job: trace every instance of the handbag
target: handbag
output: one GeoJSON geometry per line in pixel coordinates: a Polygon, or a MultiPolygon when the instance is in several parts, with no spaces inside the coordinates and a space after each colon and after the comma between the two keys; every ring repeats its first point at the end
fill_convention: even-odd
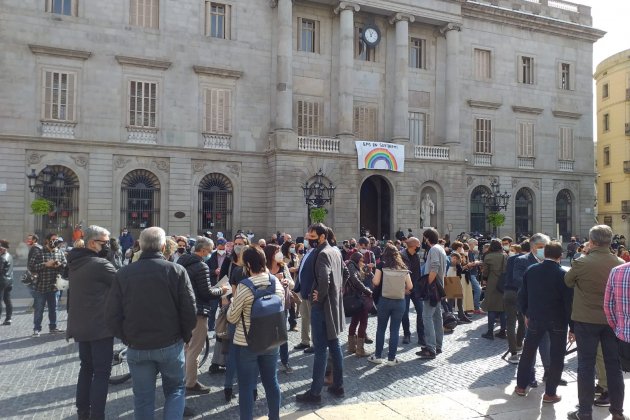
{"type": "Polygon", "coordinates": [[[417,287],[414,287],[414,292],[416,297],[421,300],[428,300],[429,296],[428,289],[429,284],[428,282],[429,274],[424,274],[426,275],[422,275],[418,281],[417,287]]]}
{"type": "Polygon", "coordinates": [[[226,305],[220,308],[219,314],[215,322],[215,336],[222,339],[227,338],[228,334],[228,330],[227,311],[230,305],[226,305]]]}
{"type": "Polygon", "coordinates": [[[55,285],[57,290],[60,291],[67,290],[69,287],[69,281],[61,276],[61,274],[58,274],[56,278],[56,283],[55,285]]]}
{"type": "Polygon", "coordinates": [[[408,270],[399,270],[384,268],[382,270],[382,296],[389,299],[405,299],[405,285],[408,275],[408,270]]]}
{"type": "Polygon", "coordinates": [[[344,312],[346,317],[351,317],[363,310],[364,304],[362,297],[358,294],[352,290],[348,290],[348,292],[343,294],[343,302],[344,312]]]}

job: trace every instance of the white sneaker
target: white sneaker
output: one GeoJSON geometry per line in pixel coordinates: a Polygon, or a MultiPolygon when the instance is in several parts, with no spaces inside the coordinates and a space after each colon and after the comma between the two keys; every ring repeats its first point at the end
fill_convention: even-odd
{"type": "Polygon", "coordinates": [[[380,364],[384,361],[382,360],[384,359],[378,358],[374,355],[373,355],[368,358],[369,363],[370,362],[376,364],[380,364]]]}
{"type": "Polygon", "coordinates": [[[40,331],[34,330],[32,336],[35,337],[40,337],[40,331]]]}
{"type": "Polygon", "coordinates": [[[387,366],[395,366],[400,364],[402,362],[399,359],[395,358],[394,360],[388,360],[385,362],[387,366]]]}
{"type": "Polygon", "coordinates": [[[518,354],[512,354],[507,360],[509,363],[514,364],[518,364],[520,360],[520,355],[518,354]]]}

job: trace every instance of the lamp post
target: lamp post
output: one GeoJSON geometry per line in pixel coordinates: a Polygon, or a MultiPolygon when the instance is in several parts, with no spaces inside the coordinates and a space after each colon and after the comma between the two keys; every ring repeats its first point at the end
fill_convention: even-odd
{"type": "Polygon", "coordinates": [[[310,220],[310,213],[312,208],[322,208],[326,204],[332,202],[334,195],[335,187],[331,181],[328,186],[325,183],[325,176],[321,167],[318,172],[314,176],[311,182],[306,182],[301,186],[303,190],[306,206],[307,204],[307,220],[310,220]]]}
{"type": "MultiPolygon", "coordinates": [[[[490,214],[500,214],[501,210],[507,210],[507,209],[511,195],[505,191],[501,193],[498,181],[496,179],[491,182],[491,192],[482,194],[482,198],[485,208],[490,211],[490,214]]],[[[497,234],[497,225],[493,223],[493,235],[496,236],[497,234]]]]}
{"type": "MultiPolygon", "coordinates": [[[[54,196],[57,197],[59,193],[63,193],[63,188],[66,182],[64,174],[60,172],[53,176],[53,170],[47,164],[38,176],[36,170],[31,168],[31,172],[26,174],[28,181],[29,190],[37,196],[52,202],[53,202],[56,207],[59,203],[54,203],[46,193],[46,189],[50,192],[50,188],[54,188],[57,192],[54,196]]],[[[59,214],[56,214],[57,226],[57,230],[61,230],[61,218],[59,214]]]]}

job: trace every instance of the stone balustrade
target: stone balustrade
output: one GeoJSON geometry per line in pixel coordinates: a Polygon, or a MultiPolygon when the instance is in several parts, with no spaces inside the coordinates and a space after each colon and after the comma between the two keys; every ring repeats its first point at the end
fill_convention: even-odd
{"type": "Polygon", "coordinates": [[[53,138],[58,138],[75,139],[75,128],[76,124],[75,122],[57,121],[41,121],[42,137],[53,138]]]}
{"type": "Polygon", "coordinates": [[[304,151],[308,151],[330,153],[339,153],[340,149],[340,140],[336,138],[319,137],[309,136],[298,136],[298,149],[304,151]]]}
{"type": "Polygon", "coordinates": [[[519,169],[534,169],[535,162],[535,158],[533,157],[518,157],[517,160],[517,165],[519,169]]]}
{"type": "Polygon", "coordinates": [[[450,160],[450,151],[449,147],[437,146],[430,146],[423,145],[419,146],[415,146],[414,155],[415,159],[440,160],[450,160]]]}
{"type": "Polygon", "coordinates": [[[559,160],[558,163],[558,170],[560,171],[564,171],[573,172],[574,170],[574,161],[564,160],[559,160]]]}
{"type": "Polygon", "coordinates": [[[128,143],[145,144],[157,144],[157,134],[158,130],[155,128],[137,127],[127,126],[128,138],[128,143]]]}
{"type": "Polygon", "coordinates": [[[219,135],[207,133],[203,133],[204,143],[204,148],[206,149],[231,150],[231,136],[227,135],[219,135]]]}
{"type": "Polygon", "coordinates": [[[479,166],[488,167],[492,166],[492,155],[490,154],[479,154],[475,153],[477,154],[473,154],[473,165],[475,166],[479,166]]]}

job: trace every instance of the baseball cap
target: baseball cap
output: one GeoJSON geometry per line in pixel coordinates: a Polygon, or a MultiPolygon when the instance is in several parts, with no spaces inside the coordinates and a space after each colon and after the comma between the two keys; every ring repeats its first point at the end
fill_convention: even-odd
{"type": "Polygon", "coordinates": [[[225,238],[220,238],[217,240],[217,244],[220,245],[225,245],[227,242],[225,238]]]}

